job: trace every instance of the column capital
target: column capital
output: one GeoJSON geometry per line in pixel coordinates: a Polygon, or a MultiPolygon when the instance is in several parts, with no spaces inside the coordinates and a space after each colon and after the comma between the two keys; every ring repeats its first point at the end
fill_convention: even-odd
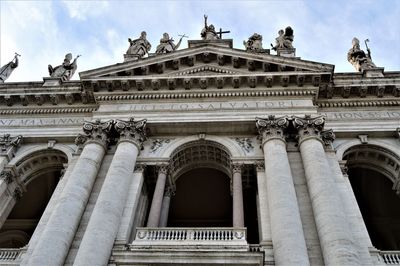
{"type": "Polygon", "coordinates": [[[159,175],[161,173],[166,175],[167,174],[169,169],[169,165],[165,163],[160,164],[156,165],[158,172],[159,175]]]}
{"type": "Polygon", "coordinates": [[[143,142],[146,140],[146,126],[147,120],[145,119],[135,121],[133,117],[128,121],[120,120],[116,120],[115,124],[115,128],[118,133],[120,134],[119,141],[120,142],[127,141],[131,142],[136,145],[141,150],[143,142]]]}
{"type": "Polygon", "coordinates": [[[106,148],[109,142],[110,142],[109,137],[110,132],[113,126],[113,122],[114,121],[110,120],[103,122],[102,123],[100,119],[98,119],[93,122],[86,121],[83,125],[83,130],[84,134],[78,134],[77,138],[75,140],[75,144],[79,146],[82,146],[86,144],[91,142],[95,142],[106,148]]]}
{"type": "Polygon", "coordinates": [[[232,173],[241,173],[243,167],[243,163],[232,163],[232,173]]]}
{"type": "Polygon", "coordinates": [[[21,188],[17,186],[14,191],[13,194],[13,198],[17,201],[21,199],[22,197],[23,192],[21,188]]]}
{"type": "Polygon", "coordinates": [[[10,149],[15,148],[17,148],[21,142],[22,138],[22,136],[20,135],[12,137],[11,138],[10,134],[5,134],[1,136],[0,137],[0,155],[3,156],[9,156],[9,153],[10,149]]]}
{"type": "Polygon", "coordinates": [[[134,172],[143,172],[145,169],[147,165],[143,163],[136,163],[134,170],[134,172]]]}
{"type": "Polygon", "coordinates": [[[5,166],[3,170],[0,174],[0,179],[2,179],[8,184],[12,183],[13,181],[17,179],[17,172],[15,166],[5,166]]]}
{"type": "Polygon", "coordinates": [[[298,130],[299,138],[299,144],[306,139],[313,138],[317,139],[325,145],[329,145],[335,138],[335,136],[332,130],[323,130],[325,122],[325,117],[323,116],[311,117],[311,115],[305,115],[304,119],[301,117],[293,116],[293,126],[298,130]]]}
{"type": "Polygon", "coordinates": [[[285,141],[284,136],[284,131],[289,125],[289,117],[285,116],[277,118],[273,115],[269,115],[267,119],[261,118],[256,118],[256,126],[260,135],[261,137],[262,135],[262,140],[263,144],[268,141],[274,139],[279,139],[285,141]]]}
{"type": "Polygon", "coordinates": [[[259,160],[255,161],[254,165],[256,166],[256,170],[257,172],[261,172],[265,171],[265,164],[264,160],[259,160]]]}

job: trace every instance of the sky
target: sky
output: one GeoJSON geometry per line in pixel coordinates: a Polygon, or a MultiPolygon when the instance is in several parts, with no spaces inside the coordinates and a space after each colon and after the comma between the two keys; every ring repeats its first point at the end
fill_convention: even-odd
{"type": "MultiPolygon", "coordinates": [[[[15,51],[21,54],[19,66],[6,82],[41,81],[48,76],[48,64],[55,66],[63,62],[65,54],[72,53],[74,58],[78,55],[82,55],[78,60],[78,72],[84,71],[123,62],[123,55],[129,47],[128,38],[136,39],[144,29],[152,46],[150,53],[154,52],[163,33],[167,32],[177,41],[179,34],[187,34],[191,40],[199,39],[204,23],[203,15],[207,13],[209,24],[213,24],[216,28],[231,31],[224,37],[234,39],[234,48],[244,49],[243,41],[248,39],[254,32],[263,35],[263,48],[270,48],[270,43],[274,43],[278,31],[290,25],[294,31],[294,40],[293,45],[296,49],[296,55],[302,59],[335,65],[335,72],[355,72],[354,67],[346,60],[353,36],[359,38],[365,51],[364,40],[368,38],[373,60],[377,66],[384,67],[386,71],[400,71],[400,1],[396,0],[377,1],[373,0],[313,0],[215,1],[208,0],[198,1],[179,0],[171,1],[132,1],[113,0],[109,1],[35,0],[26,1],[18,0],[0,0],[0,66],[8,63],[14,56],[15,51]]],[[[187,48],[186,38],[179,49],[187,48]]],[[[75,73],[73,80],[79,79],[79,74],[75,73]]]]}

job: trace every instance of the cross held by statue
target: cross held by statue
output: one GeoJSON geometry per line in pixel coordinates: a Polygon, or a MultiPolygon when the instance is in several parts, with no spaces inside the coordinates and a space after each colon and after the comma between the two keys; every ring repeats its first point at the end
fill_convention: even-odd
{"type": "Polygon", "coordinates": [[[217,31],[217,35],[219,35],[219,38],[222,39],[222,34],[229,33],[231,32],[229,31],[222,31],[222,29],[221,27],[218,33],[217,31]]]}

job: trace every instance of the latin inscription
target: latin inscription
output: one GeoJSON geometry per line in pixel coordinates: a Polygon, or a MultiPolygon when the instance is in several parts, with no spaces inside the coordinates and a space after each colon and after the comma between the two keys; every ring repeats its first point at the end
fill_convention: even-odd
{"type": "Polygon", "coordinates": [[[362,111],[358,112],[335,112],[319,113],[326,116],[328,121],[329,120],[341,120],[372,119],[399,119],[400,117],[400,112],[398,111],[378,111],[374,112],[370,111],[366,111],[360,112],[362,111]]]}
{"type": "Polygon", "coordinates": [[[42,126],[61,125],[79,125],[83,124],[84,120],[84,118],[43,118],[41,119],[0,119],[0,126],[42,126]]]}

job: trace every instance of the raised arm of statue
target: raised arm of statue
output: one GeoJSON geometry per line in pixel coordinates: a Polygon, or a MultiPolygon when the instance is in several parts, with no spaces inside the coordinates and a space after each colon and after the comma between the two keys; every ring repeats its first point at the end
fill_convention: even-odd
{"type": "Polygon", "coordinates": [[[204,18],[205,28],[207,28],[207,20],[208,16],[206,15],[204,15],[204,18]]]}
{"type": "Polygon", "coordinates": [[[15,55],[13,59],[8,63],[2,67],[0,69],[0,83],[4,83],[5,80],[8,79],[11,74],[16,67],[17,69],[19,61],[18,60],[18,56],[21,56],[17,53],[15,53],[15,55]]]}

